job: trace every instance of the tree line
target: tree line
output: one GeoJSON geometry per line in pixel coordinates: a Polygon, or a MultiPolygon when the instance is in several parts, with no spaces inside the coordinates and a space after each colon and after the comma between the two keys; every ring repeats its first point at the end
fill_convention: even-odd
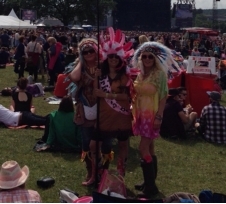
{"type": "MultiPolygon", "coordinates": [[[[68,25],[69,23],[74,21],[75,16],[80,23],[86,20],[91,24],[95,24],[97,21],[97,0],[0,0],[0,15],[8,15],[12,8],[13,8],[18,17],[20,17],[20,13],[21,9],[37,10],[37,18],[51,16],[61,20],[64,25],[68,25]]],[[[103,20],[105,15],[112,9],[116,6],[114,0],[99,0],[99,12],[100,20],[103,20]]]]}
{"type": "Polygon", "coordinates": [[[194,26],[199,27],[203,27],[212,28],[216,30],[220,30],[222,34],[223,33],[226,33],[226,17],[225,12],[226,14],[226,9],[218,9],[217,11],[218,15],[218,20],[214,21],[212,19],[212,14],[213,10],[209,9],[209,10],[196,9],[193,14],[195,15],[193,16],[194,22],[194,26]]]}

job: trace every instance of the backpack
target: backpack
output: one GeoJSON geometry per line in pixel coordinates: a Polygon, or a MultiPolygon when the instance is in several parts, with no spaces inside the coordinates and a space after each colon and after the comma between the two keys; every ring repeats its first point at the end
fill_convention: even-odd
{"type": "Polygon", "coordinates": [[[199,195],[199,199],[201,203],[226,203],[226,196],[225,194],[217,193],[212,193],[212,191],[210,190],[205,190],[201,191],[199,195]]]}

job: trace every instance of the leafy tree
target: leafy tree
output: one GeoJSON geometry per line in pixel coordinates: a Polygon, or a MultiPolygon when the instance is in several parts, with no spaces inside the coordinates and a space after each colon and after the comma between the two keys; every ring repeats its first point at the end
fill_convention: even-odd
{"type": "MultiPolygon", "coordinates": [[[[67,26],[69,22],[73,21],[76,15],[80,21],[87,20],[92,23],[96,23],[97,11],[97,0],[0,0],[0,6],[3,5],[1,10],[3,14],[8,14],[12,7],[19,16],[20,9],[32,9],[37,10],[38,17],[44,17],[49,16],[54,17],[62,21],[67,26]],[[4,5],[1,3],[4,2],[4,5]]],[[[115,5],[114,0],[99,0],[100,7],[99,8],[100,20],[107,14],[109,10],[113,9],[115,5]]]]}
{"type": "Polygon", "coordinates": [[[204,27],[211,28],[211,25],[212,23],[205,15],[201,14],[197,14],[195,18],[195,26],[198,27],[204,27]]]}

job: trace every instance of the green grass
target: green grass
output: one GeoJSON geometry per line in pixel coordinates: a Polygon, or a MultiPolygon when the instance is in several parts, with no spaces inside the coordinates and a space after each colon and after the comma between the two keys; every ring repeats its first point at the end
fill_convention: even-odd
{"type": "MultiPolygon", "coordinates": [[[[224,183],[226,167],[226,152],[225,145],[216,145],[207,143],[200,139],[193,139],[185,141],[168,141],[158,138],[155,144],[156,155],[158,156],[158,171],[157,184],[162,194],[166,196],[179,191],[194,193],[198,195],[202,189],[210,189],[215,192],[225,193],[225,183],[224,183]]],[[[80,155],[76,154],[56,153],[47,152],[37,153],[32,150],[37,138],[42,136],[44,130],[34,130],[30,129],[14,130],[4,128],[0,128],[0,148],[1,152],[0,157],[0,163],[10,160],[16,160],[22,166],[27,165],[30,169],[30,175],[27,184],[27,188],[36,190],[40,193],[43,202],[59,202],[59,189],[67,187],[77,192],[81,195],[90,195],[93,189],[80,186],[86,174],[85,166],[80,161],[80,155]],[[36,180],[43,176],[50,176],[54,178],[56,182],[54,186],[45,190],[39,188],[36,184],[36,180]]],[[[139,153],[137,149],[139,141],[139,137],[131,137],[128,164],[125,180],[129,195],[134,196],[138,193],[134,189],[133,185],[142,179],[142,173],[139,164],[139,153]]],[[[0,79],[0,88],[16,85],[17,75],[14,74],[12,66],[5,69],[0,69],[1,76],[0,79]]],[[[45,115],[59,107],[54,105],[49,105],[44,101],[44,97],[34,98],[34,104],[36,108],[36,113],[40,115],[45,115]]],[[[11,101],[10,97],[0,97],[0,104],[8,107],[11,101]]],[[[117,145],[115,145],[115,159],[117,156],[117,145]]],[[[115,168],[115,160],[109,168],[115,168]]],[[[47,92],[45,98],[52,94],[47,92]]]]}

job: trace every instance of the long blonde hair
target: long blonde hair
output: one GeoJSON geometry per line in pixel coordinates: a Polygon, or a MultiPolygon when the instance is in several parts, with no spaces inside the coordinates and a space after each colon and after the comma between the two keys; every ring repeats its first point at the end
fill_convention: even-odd
{"type": "MultiPolygon", "coordinates": [[[[161,63],[153,54],[154,58],[154,64],[152,68],[151,69],[150,74],[147,79],[148,81],[153,83],[158,88],[159,88],[160,80],[159,82],[160,78],[162,72],[163,73],[166,75],[166,74],[163,68],[162,67],[161,63]]],[[[141,59],[142,52],[141,54],[138,58],[137,68],[140,69],[142,76],[144,73],[144,68],[143,63],[141,59]]]]}
{"type": "Polygon", "coordinates": [[[139,44],[142,44],[149,41],[146,35],[140,35],[139,38],[139,44]]]}

